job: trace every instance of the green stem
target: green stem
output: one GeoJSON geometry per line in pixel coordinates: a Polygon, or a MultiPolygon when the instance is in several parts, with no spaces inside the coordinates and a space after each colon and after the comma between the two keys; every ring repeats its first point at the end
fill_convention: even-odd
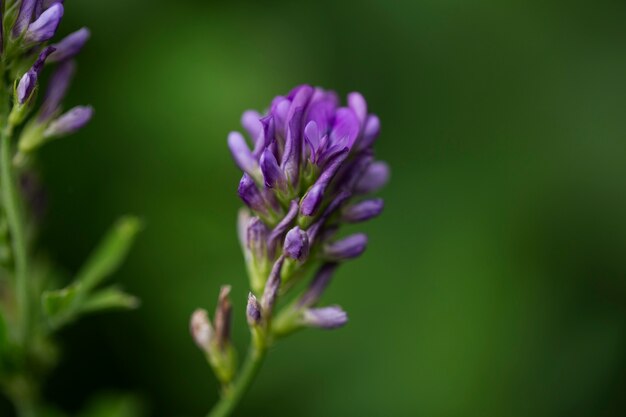
{"type": "Polygon", "coordinates": [[[265,346],[259,346],[259,344],[253,342],[250,346],[246,360],[237,379],[229,390],[224,393],[219,401],[206,417],[227,417],[232,413],[242,398],[248,390],[259,371],[266,355],[267,350],[265,346]]]}
{"type": "Polygon", "coordinates": [[[20,195],[17,188],[11,153],[11,130],[6,126],[2,131],[0,137],[0,184],[2,200],[7,219],[15,262],[15,284],[17,296],[17,302],[19,314],[20,340],[25,343],[29,326],[29,317],[26,242],[20,195]]]}

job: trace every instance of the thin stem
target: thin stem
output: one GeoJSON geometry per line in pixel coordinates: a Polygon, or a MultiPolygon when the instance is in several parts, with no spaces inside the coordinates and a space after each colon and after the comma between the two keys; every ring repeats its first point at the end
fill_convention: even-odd
{"type": "Polygon", "coordinates": [[[246,360],[237,379],[229,390],[224,393],[219,401],[206,417],[227,417],[232,413],[242,398],[248,390],[259,371],[266,355],[267,350],[266,347],[253,342],[250,346],[246,360]]]}
{"type": "Polygon", "coordinates": [[[26,241],[21,206],[20,194],[17,188],[11,153],[11,132],[8,126],[2,129],[0,137],[0,184],[2,200],[7,219],[15,262],[15,283],[19,315],[20,338],[23,344],[26,340],[29,324],[29,307],[27,273],[27,256],[26,241]]]}

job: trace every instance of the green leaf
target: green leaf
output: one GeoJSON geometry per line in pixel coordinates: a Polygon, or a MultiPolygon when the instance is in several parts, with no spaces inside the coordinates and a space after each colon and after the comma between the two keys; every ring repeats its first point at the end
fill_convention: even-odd
{"type": "Polygon", "coordinates": [[[92,253],[83,267],[77,275],[76,282],[81,284],[81,291],[86,293],[97,286],[108,276],[117,270],[125,258],[133,242],[135,237],[141,228],[141,223],[138,218],[132,216],[128,216],[119,220],[113,228],[108,233],[98,246],[92,253]]]}
{"type": "Polygon", "coordinates": [[[138,307],[139,303],[139,299],[122,291],[116,287],[111,287],[98,291],[91,295],[81,304],[80,309],[81,313],[88,313],[106,310],[117,309],[133,309],[138,307]]]}
{"type": "Polygon", "coordinates": [[[43,311],[51,324],[55,327],[65,323],[73,318],[76,302],[80,289],[78,285],[72,285],[63,289],[51,291],[45,291],[42,296],[42,301],[43,311]]]}
{"type": "Polygon", "coordinates": [[[138,397],[129,394],[113,393],[107,393],[99,395],[91,400],[82,412],[79,413],[78,417],[140,417],[145,415],[145,408],[143,403],[138,397]]]}

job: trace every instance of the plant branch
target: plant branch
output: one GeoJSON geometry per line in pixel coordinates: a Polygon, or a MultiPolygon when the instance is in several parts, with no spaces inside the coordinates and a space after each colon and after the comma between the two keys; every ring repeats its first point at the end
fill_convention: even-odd
{"type": "Polygon", "coordinates": [[[224,393],[219,401],[206,417],[227,417],[234,411],[242,397],[245,395],[259,371],[265,358],[267,351],[266,346],[262,343],[254,343],[254,340],[250,346],[246,360],[238,377],[231,387],[224,393]]]}
{"type": "Polygon", "coordinates": [[[17,301],[20,318],[19,322],[20,330],[19,336],[22,343],[26,341],[29,325],[29,306],[27,272],[27,253],[21,197],[18,190],[12,161],[11,148],[11,130],[9,125],[2,129],[0,136],[0,181],[2,201],[5,210],[10,234],[13,253],[15,261],[15,284],[17,296],[17,301]]]}

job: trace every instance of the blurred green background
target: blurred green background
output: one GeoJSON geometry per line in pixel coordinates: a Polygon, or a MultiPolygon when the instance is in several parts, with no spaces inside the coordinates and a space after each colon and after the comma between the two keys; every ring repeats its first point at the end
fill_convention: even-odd
{"type": "Polygon", "coordinates": [[[152,416],[201,416],[217,398],[217,384],[188,335],[188,317],[195,307],[213,308],[220,283],[234,284],[236,342],[242,352],[249,339],[243,316],[247,283],[235,232],[238,174],[224,143],[229,130],[239,130],[239,115],[248,108],[263,109],[272,98],[303,82],[337,90],[343,96],[354,89],[363,93],[384,124],[376,152],[392,166],[393,180],[382,193],[387,205],[384,216],[362,227],[370,234],[370,246],[363,258],[342,266],[325,300],[343,304],[352,321],[340,332],[303,331],[274,348],[260,376],[237,416],[622,416],[626,414],[626,34],[626,3],[620,0],[552,2],[431,0],[415,1],[366,0],[301,2],[282,1],[128,0],[92,1],[68,1],[62,34],[86,25],[94,35],[79,61],[79,72],[67,104],[92,103],[96,109],[96,120],[80,134],[46,146],[39,161],[51,205],[40,244],[72,272],[119,214],[141,214],[147,227],[117,279],[143,301],[140,311],[87,318],[64,332],[65,357],[47,387],[47,396],[61,407],[76,411],[96,391],[111,390],[136,393],[152,416]]]}

